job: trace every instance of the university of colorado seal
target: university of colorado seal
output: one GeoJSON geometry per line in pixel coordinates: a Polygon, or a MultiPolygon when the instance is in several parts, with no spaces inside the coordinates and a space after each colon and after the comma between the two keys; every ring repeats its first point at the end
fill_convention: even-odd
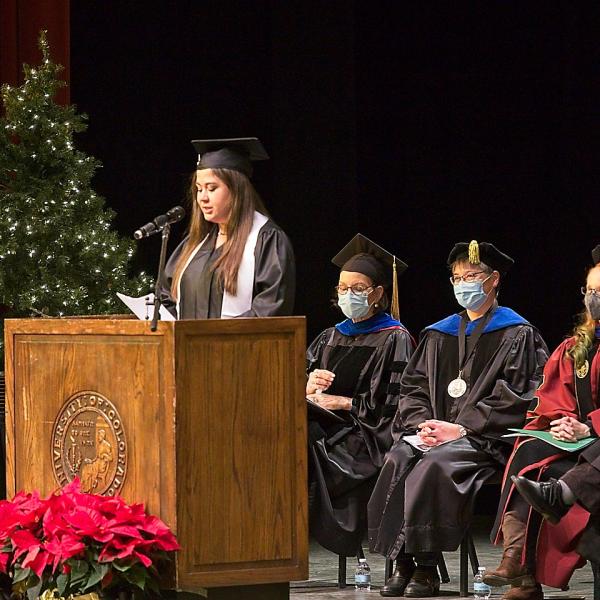
{"type": "Polygon", "coordinates": [[[101,394],[93,391],[82,391],[75,394],[68,399],[59,412],[54,422],[52,438],[52,464],[55,477],[59,485],[63,486],[79,476],[82,491],[96,494],[115,495],[122,487],[127,473],[127,445],[121,417],[113,403],[101,394]]]}

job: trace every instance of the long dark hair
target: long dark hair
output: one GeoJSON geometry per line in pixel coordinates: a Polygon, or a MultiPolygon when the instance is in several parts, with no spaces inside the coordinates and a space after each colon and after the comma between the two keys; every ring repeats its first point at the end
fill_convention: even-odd
{"type": "MultiPolygon", "coordinates": [[[[223,284],[226,292],[232,295],[237,294],[237,277],[246,242],[252,227],[255,210],[267,216],[267,212],[261,199],[247,176],[235,170],[216,168],[211,171],[227,188],[231,196],[231,212],[226,226],[227,240],[223,245],[221,256],[215,263],[214,268],[223,284]]],[[[206,221],[196,199],[196,170],[191,176],[188,194],[188,201],[191,217],[187,232],[188,238],[176,264],[172,281],[171,292],[176,299],[179,284],[184,268],[190,256],[205,237],[217,229],[217,224],[206,221]]]]}

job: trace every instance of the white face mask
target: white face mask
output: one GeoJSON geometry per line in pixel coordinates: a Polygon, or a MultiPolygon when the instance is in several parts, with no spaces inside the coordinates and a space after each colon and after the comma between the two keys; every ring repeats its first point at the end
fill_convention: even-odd
{"type": "Polygon", "coordinates": [[[368,302],[368,294],[357,294],[350,290],[348,290],[344,295],[338,294],[338,305],[346,317],[350,319],[360,319],[367,315],[370,309],[370,306],[368,302]]]}

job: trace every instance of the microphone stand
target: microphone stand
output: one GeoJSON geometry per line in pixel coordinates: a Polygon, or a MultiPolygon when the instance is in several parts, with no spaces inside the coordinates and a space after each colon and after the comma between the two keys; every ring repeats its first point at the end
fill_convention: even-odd
{"type": "Polygon", "coordinates": [[[157,279],[156,278],[154,297],[154,306],[153,317],[151,323],[151,331],[155,332],[157,329],[158,320],[161,318],[159,313],[161,304],[160,295],[160,282],[162,281],[165,267],[167,244],[170,233],[170,224],[166,223],[162,231],[162,238],[160,255],[157,279]]]}

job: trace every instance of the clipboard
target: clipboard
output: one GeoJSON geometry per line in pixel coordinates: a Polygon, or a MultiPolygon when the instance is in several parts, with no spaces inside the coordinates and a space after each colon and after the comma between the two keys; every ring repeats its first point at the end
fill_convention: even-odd
{"type": "Polygon", "coordinates": [[[331,423],[346,423],[346,421],[340,416],[334,412],[321,406],[310,400],[306,399],[307,408],[307,412],[308,416],[320,421],[326,420],[331,423]]]}

